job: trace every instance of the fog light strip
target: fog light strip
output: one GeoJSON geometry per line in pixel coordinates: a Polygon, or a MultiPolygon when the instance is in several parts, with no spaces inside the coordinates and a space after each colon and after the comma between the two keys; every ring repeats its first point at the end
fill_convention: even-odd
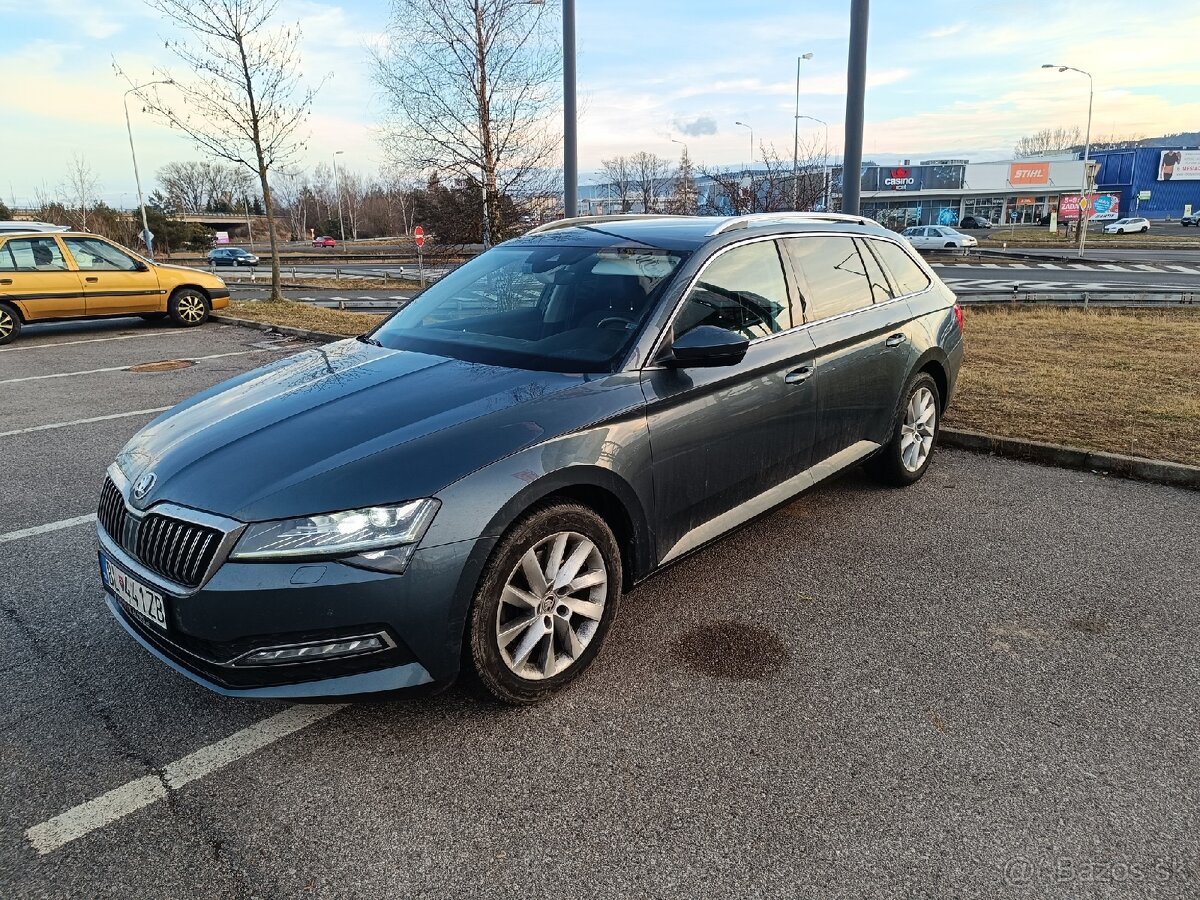
{"type": "Polygon", "coordinates": [[[166,797],[169,791],[176,790],[256,751],[344,709],[347,704],[329,705],[296,705],[167,765],[161,772],[138,778],[28,829],[24,835],[38,854],[46,855],[73,841],[166,797]]]}

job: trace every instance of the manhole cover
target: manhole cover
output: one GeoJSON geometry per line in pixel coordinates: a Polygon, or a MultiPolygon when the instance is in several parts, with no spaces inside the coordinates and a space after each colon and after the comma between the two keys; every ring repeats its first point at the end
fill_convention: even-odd
{"type": "Polygon", "coordinates": [[[693,670],[712,677],[741,680],[760,680],[776,673],[786,664],[790,655],[786,647],[775,634],[762,628],[733,621],[717,621],[708,623],[684,633],[674,645],[674,654],[693,670]]]}
{"type": "Polygon", "coordinates": [[[127,371],[142,373],[148,373],[168,371],[187,368],[193,366],[194,362],[191,360],[175,359],[177,360],[164,360],[135,365],[128,368],[127,371]]]}

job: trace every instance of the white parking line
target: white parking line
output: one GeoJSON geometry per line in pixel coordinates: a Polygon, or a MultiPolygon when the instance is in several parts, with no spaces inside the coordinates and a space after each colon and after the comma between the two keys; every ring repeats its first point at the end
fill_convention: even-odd
{"type": "Polygon", "coordinates": [[[128,417],[163,412],[172,407],[164,407],[124,412],[76,420],[35,426],[3,432],[0,432],[0,438],[10,436],[30,433],[104,421],[128,417]]]}
{"type": "Polygon", "coordinates": [[[136,334],[111,337],[75,340],[31,345],[22,345],[0,349],[0,352],[12,352],[36,350],[71,345],[133,339],[137,338],[163,336],[180,336],[188,333],[183,330],[169,331],[145,332],[136,334]]]}
{"type": "Polygon", "coordinates": [[[202,748],[164,767],[161,772],[138,778],[28,829],[24,834],[34,849],[44,855],[168,796],[168,791],[175,791],[256,751],[342,710],[347,704],[293,706],[211,745],[202,748]]]}
{"type": "Polygon", "coordinates": [[[0,534],[0,544],[28,537],[89,523],[96,521],[96,513],[85,515],[37,526],[0,534]]]}
{"type": "MultiPolygon", "coordinates": [[[[127,370],[134,364],[110,367],[79,371],[15,378],[0,380],[0,385],[21,382],[86,375],[127,370]]],[[[268,352],[264,349],[253,349],[249,350],[214,354],[197,357],[182,357],[181,360],[193,362],[257,353],[268,352]]]]}

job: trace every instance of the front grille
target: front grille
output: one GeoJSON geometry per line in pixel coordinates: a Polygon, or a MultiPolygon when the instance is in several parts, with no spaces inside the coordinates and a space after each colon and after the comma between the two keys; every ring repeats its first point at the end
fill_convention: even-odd
{"type": "Polygon", "coordinates": [[[221,542],[222,533],[214,529],[159,514],[152,513],[143,520],[138,531],[136,556],[143,565],[166,578],[188,587],[197,587],[211,564],[221,542]]]}
{"type": "Polygon", "coordinates": [[[109,477],[105,482],[100,499],[97,514],[100,523],[113,541],[122,544],[128,514],[120,491],[109,477]]]}

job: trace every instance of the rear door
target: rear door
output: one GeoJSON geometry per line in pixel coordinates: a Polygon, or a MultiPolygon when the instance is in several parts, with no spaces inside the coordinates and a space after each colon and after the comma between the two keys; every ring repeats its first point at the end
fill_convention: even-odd
{"type": "Polygon", "coordinates": [[[31,321],[84,315],[85,309],[83,290],[78,274],[71,270],[58,241],[54,236],[48,234],[29,237],[11,237],[0,244],[0,298],[16,305],[26,321],[31,321]]]}
{"type": "Polygon", "coordinates": [[[83,283],[87,316],[162,311],[163,307],[163,292],[160,288],[156,271],[133,257],[117,246],[101,238],[90,237],[67,237],[63,240],[78,269],[83,283]]]}

